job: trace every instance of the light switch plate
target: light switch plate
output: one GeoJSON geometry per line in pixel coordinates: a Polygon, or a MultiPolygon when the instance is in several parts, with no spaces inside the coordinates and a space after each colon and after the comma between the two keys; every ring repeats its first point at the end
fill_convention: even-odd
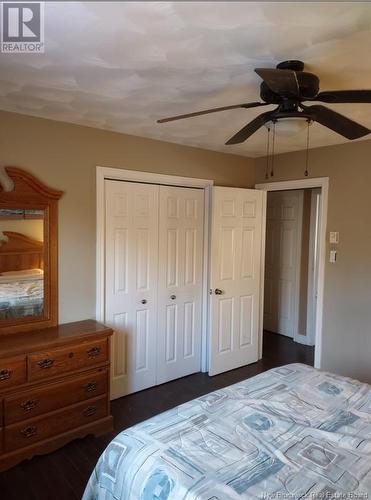
{"type": "Polygon", "coordinates": [[[339,242],[339,232],[330,232],[330,236],[329,240],[330,244],[338,244],[339,242]]]}
{"type": "Polygon", "coordinates": [[[337,251],[335,250],[330,250],[330,260],[329,258],[330,263],[336,263],[337,251]]]}

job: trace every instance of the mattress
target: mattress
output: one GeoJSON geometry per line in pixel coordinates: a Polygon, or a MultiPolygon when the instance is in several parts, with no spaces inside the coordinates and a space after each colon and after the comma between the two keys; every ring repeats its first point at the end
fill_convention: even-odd
{"type": "Polygon", "coordinates": [[[193,400],[121,432],[108,446],[98,461],[84,493],[83,500],[182,500],[211,500],[269,498],[371,498],[371,385],[318,370],[302,364],[291,364],[276,368],[244,381],[193,400]]]}

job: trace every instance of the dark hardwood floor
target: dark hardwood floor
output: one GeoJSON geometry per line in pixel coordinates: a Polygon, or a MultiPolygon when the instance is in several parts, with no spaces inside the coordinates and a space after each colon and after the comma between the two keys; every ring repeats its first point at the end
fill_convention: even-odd
{"type": "Polygon", "coordinates": [[[80,500],[87,481],[101,453],[113,437],[124,429],[166,410],[212,391],[229,385],[258,374],[271,368],[289,363],[298,362],[313,365],[314,348],[294,343],[291,339],[269,332],[264,332],[263,358],[256,363],[212,377],[199,373],[180,379],[113,401],[112,407],[115,429],[111,434],[96,438],[91,436],[72,442],[52,454],[36,457],[0,474],[0,500],[80,500]]]}

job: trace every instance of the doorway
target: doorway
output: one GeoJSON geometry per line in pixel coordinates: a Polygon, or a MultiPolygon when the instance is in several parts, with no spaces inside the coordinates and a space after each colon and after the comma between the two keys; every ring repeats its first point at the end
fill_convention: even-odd
{"type": "Polygon", "coordinates": [[[264,330],[290,338],[292,342],[314,347],[315,352],[314,367],[321,368],[321,348],[324,272],[326,249],[325,242],[327,214],[328,178],[319,178],[261,184],[255,187],[267,191],[266,236],[265,246],[264,291],[262,303],[261,320],[262,340],[264,330]]]}
{"type": "Polygon", "coordinates": [[[320,188],[309,188],[305,189],[269,192],[267,196],[267,217],[266,228],[264,321],[263,326],[265,331],[283,335],[305,345],[314,346],[315,342],[315,323],[318,276],[318,254],[319,216],[321,192],[320,188]]]}

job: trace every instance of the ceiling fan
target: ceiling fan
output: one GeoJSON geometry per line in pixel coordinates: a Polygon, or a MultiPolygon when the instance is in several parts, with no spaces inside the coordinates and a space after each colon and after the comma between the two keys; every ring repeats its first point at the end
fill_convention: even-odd
{"type": "Polygon", "coordinates": [[[314,74],[304,71],[304,62],[296,60],[280,62],[275,69],[263,68],[258,68],[254,70],[263,80],[260,86],[260,96],[263,102],[252,102],[220,107],[156,120],[158,124],[227,110],[242,108],[252,108],[274,104],[278,106],[274,110],[265,112],[259,115],[245,126],[226,142],[227,145],[242,143],[258,130],[262,126],[271,122],[275,123],[282,119],[286,120],[290,118],[303,119],[309,122],[315,121],[345,137],[351,140],[359,138],[369,134],[371,130],[352,120],[322,105],[305,106],[302,102],[311,101],[316,101],[328,103],[371,103],[371,90],[339,90],[319,92],[319,78],[314,74]]]}

